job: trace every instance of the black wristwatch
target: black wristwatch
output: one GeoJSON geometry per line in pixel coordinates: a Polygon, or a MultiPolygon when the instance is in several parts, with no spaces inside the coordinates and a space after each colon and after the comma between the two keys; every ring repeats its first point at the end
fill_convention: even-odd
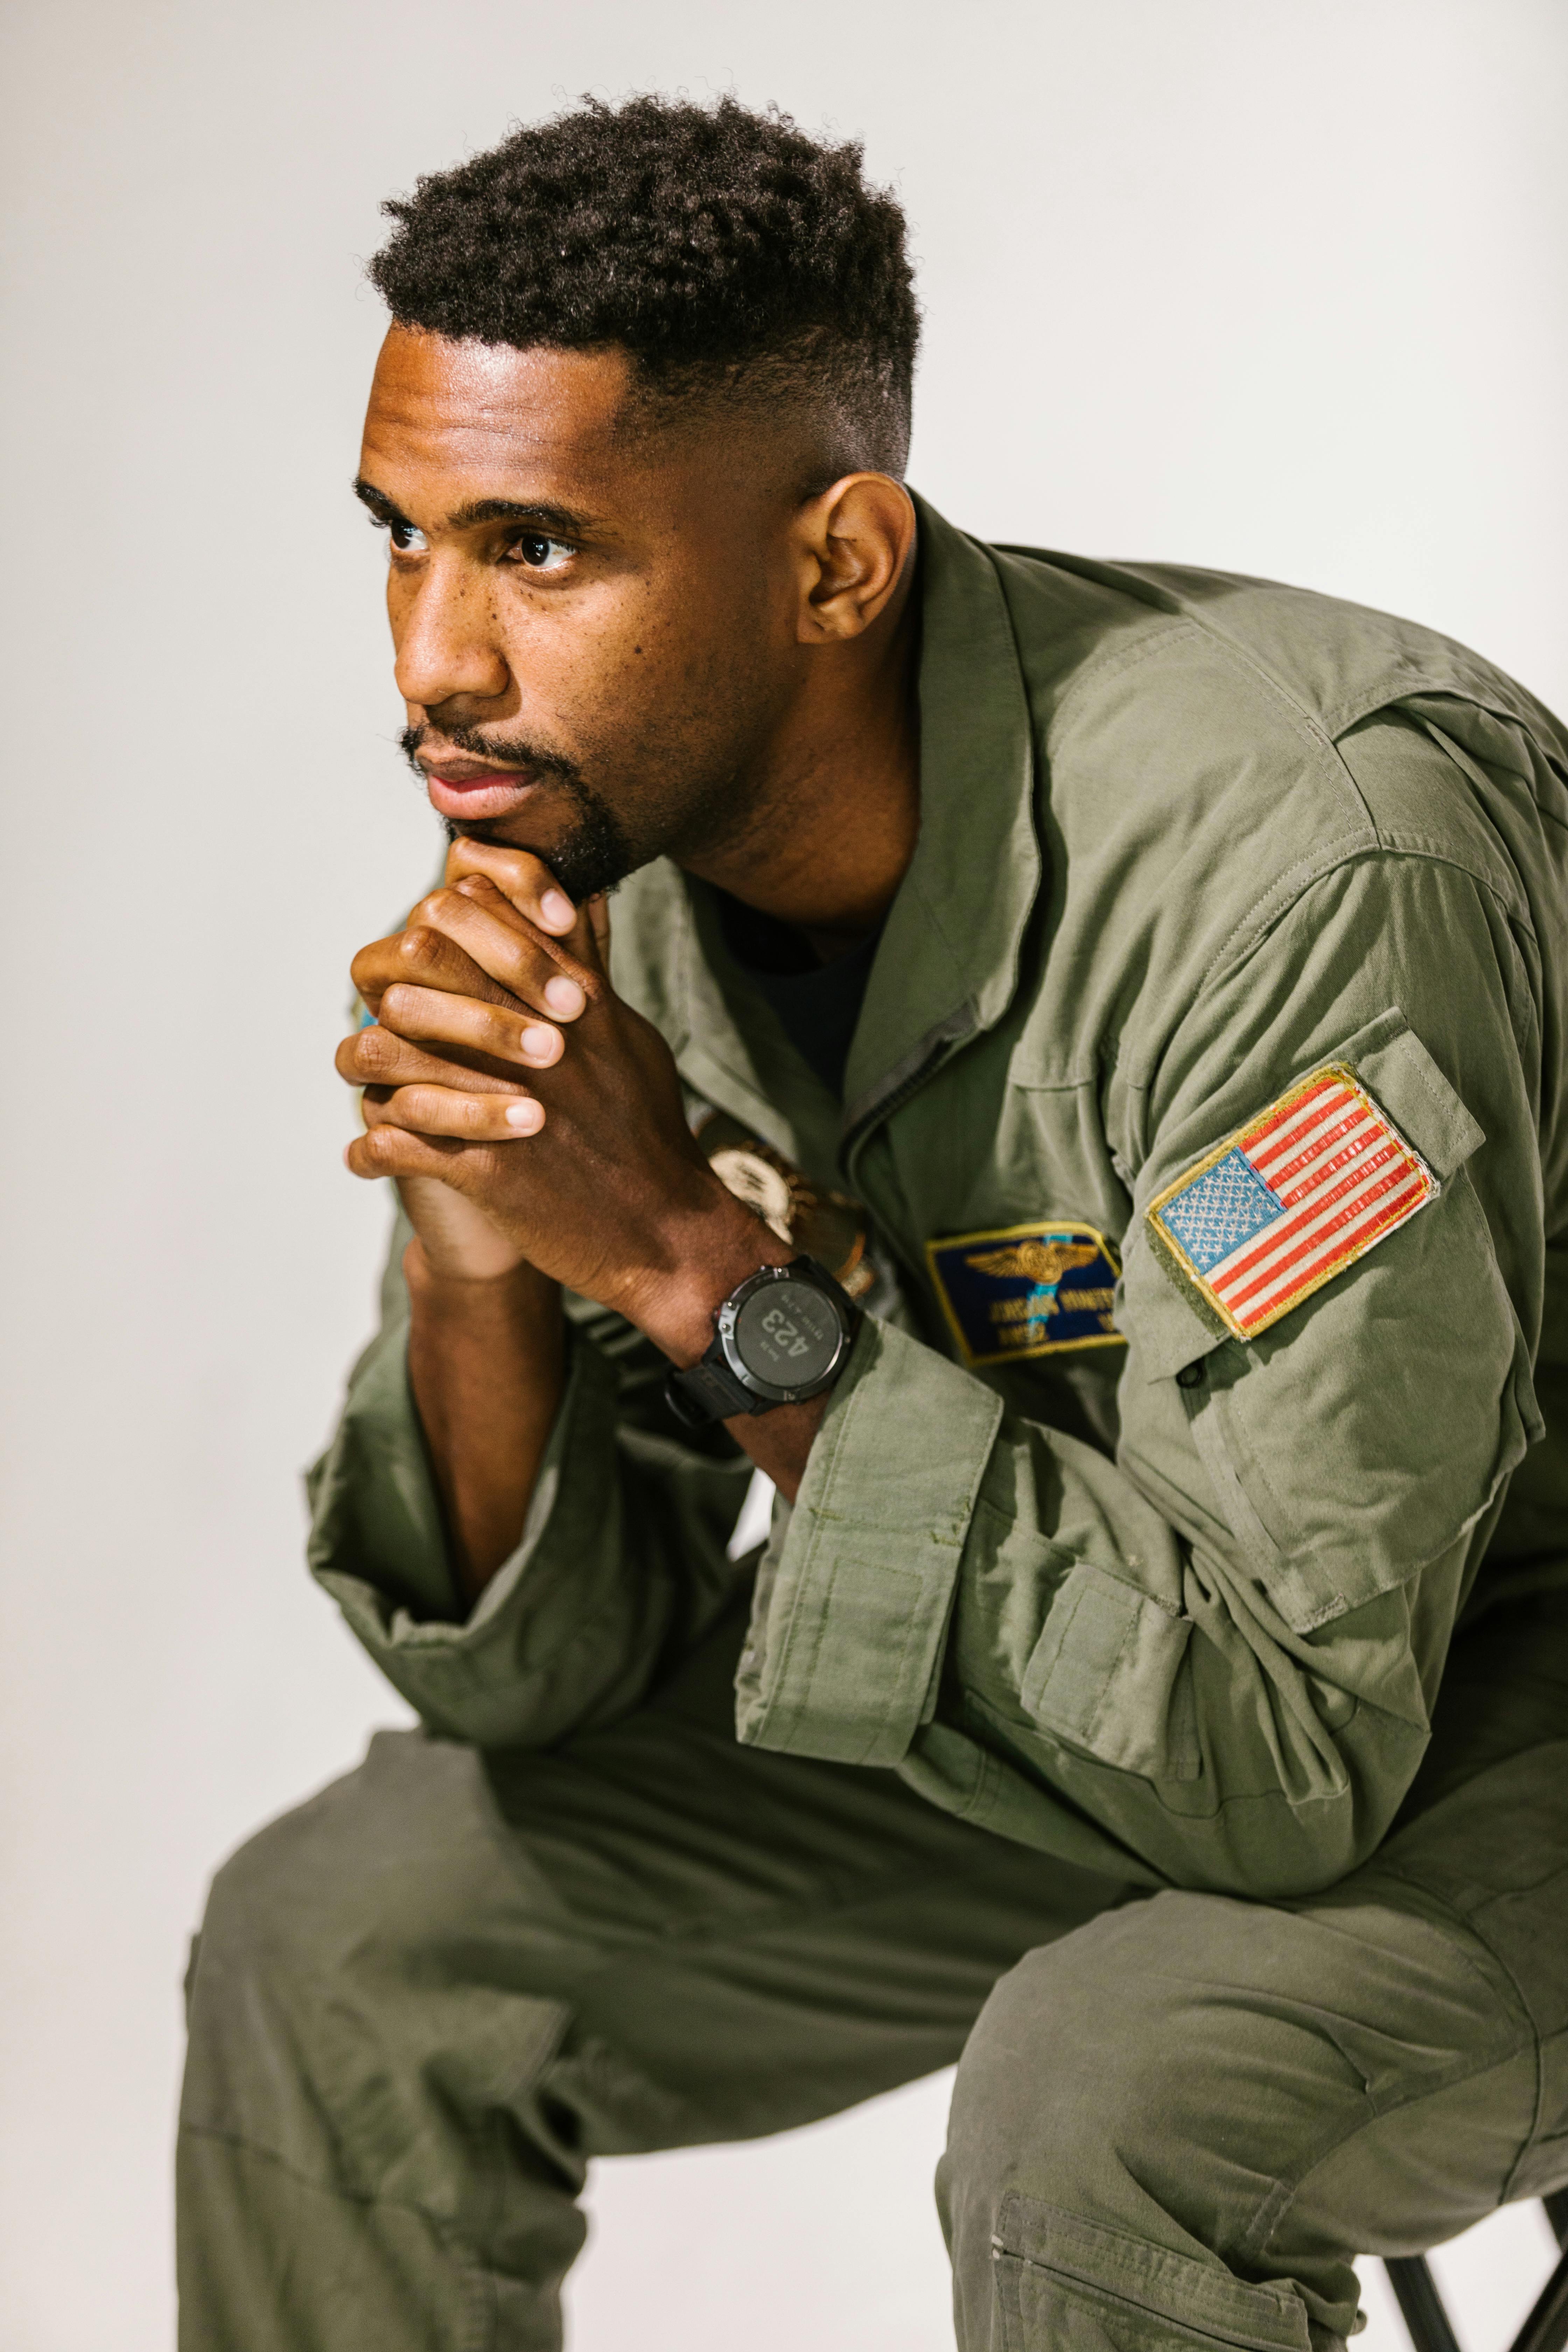
{"type": "Polygon", "coordinates": [[[665,1380],[665,1399],[678,1420],[692,1429],[741,1413],[755,1414],[813,1397],[833,1384],[848,1355],[858,1326],[858,1314],[848,1296],[816,1260],[803,1254],[785,1265],[766,1265],[742,1281],[715,1312],[715,1339],[697,1365],[669,1371],[665,1380]]]}

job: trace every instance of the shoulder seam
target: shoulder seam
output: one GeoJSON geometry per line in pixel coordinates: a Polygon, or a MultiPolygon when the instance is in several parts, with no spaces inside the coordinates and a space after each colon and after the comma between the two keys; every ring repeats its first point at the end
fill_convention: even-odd
{"type": "Polygon", "coordinates": [[[1205,970],[1194,993],[1194,1001],[1236,953],[1248,954],[1315,883],[1362,857],[1389,863],[1410,861],[1451,867],[1493,900],[1510,925],[1521,924],[1533,940],[1535,935],[1527,907],[1511,905],[1492,877],[1479,873],[1463,860],[1432,845],[1380,836],[1336,856],[1329,854],[1341,846],[1338,843],[1327,844],[1321,862],[1312,860],[1312,871],[1303,871],[1306,861],[1278,879],[1237,923],[1205,970]],[[1249,923],[1254,927],[1250,940],[1247,936],[1249,923]]]}
{"type": "MultiPolygon", "coordinates": [[[[1054,736],[1081,694],[1092,684],[1112,677],[1184,637],[1194,637],[1249,679],[1272,700],[1294,732],[1312,753],[1335,752],[1335,740],[1325,726],[1274,675],[1237,644],[1190,613],[1163,615],[1170,625],[1142,636],[1131,646],[1107,654],[1080,671],[1058,705],[1047,736],[1054,736]]],[[[1354,782],[1343,762],[1335,761],[1354,793],[1354,782]]]]}

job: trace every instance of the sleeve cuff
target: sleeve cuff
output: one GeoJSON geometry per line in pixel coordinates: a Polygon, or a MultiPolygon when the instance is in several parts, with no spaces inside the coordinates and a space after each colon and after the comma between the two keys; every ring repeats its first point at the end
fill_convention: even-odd
{"type": "Polygon", "coordinates": [[[816,1436],[794,1511],[781,1520],[777,1561],[763,1562],[750,1644],[738,1676],[737,1730],[744,1744],[863,1766],[901,1762],[920,1725],[931,1716],[958,1573],[981,1480],[1004,1412],[1000,1399],[978,1381],[908,1335],[868,1316],[816,1436]]]}
{"type": "Polygon", "coordinates": [[[606,1515],[618,1513],[618,1482],[605,1472],[615,1454],[616,1371],[591,1346],[574,1347],[566,1391],[551,1434],[519,1544],[461,1622],[436,1491],[407,1389],[403,1349],[359,1392],[331,1450],[311,1475],[316,1514],[310,1564],[376,1664],[433,1727],[481,1745],[519,1744],[552,1735],[563,1689],[578,1681],[573,1653],[603,1636],[592,1606],[560,1607],[563,1582],[594,1585],[583,1570],[605,1544],[606,1515]]]}

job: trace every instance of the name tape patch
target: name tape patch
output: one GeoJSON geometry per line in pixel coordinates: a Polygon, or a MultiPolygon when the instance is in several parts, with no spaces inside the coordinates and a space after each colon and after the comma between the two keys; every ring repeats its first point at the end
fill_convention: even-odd
{"type": "Polygon", "coordinates": [[[1145,1213],[1153,1234],[1235,1337],[1253,1339],[1416,1213],[1439,1192],[1436,1181],[1346,1066],[1330,1064],[1302,1080],[1157,1196],[1145,1213]]]}
{"type": "Polygon", "coordinates": [[[925,1247],[931,1276],[966,1367],[975,1367],[1097,1346],[1126,1344],[1110,1321],[1119,1267],[1110,1244],[1096,1230],[1072,1223],[1043,1222],[930,1241],[925,1247]]]}

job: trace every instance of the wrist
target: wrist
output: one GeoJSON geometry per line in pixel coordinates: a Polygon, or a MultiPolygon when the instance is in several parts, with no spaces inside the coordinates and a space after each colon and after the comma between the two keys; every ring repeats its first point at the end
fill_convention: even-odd
{"type": "Polygon", "coordinates": [[[616,1307],[680,1369],[698,1363],[713,1339],[716,1312],[739,1284],[763,1266],[786,1265],[797,1253],[714,1180],[712,1198],[667,1230],[658,1266],[645,1270],[616,1307]]]}
{"type": "Polygon", "coordinates": [[[426,1178],[403,1178],[397,1186],[402,1204],[424,1248],[426,1264],[434,1275],[485,1277],[509,1273],[523,1262],[521,1254],[483,1211],[441,1181],[426,1178]]]}
{"type": "Polygon", "coordinates": [[[448,1263],[439,1252],[432,1252],[424,1238],[416,1234],[405,1248],[402,1264],[405,1279],[415,1309],[429,1319],[455,1313],[467,1318],[491,1313],[511,1319],[520,1314],[549,1320],[561,1313],[561,1286],[526,1260],[517,1259],[494,1270],[473,1270],[448,1263]]]}

